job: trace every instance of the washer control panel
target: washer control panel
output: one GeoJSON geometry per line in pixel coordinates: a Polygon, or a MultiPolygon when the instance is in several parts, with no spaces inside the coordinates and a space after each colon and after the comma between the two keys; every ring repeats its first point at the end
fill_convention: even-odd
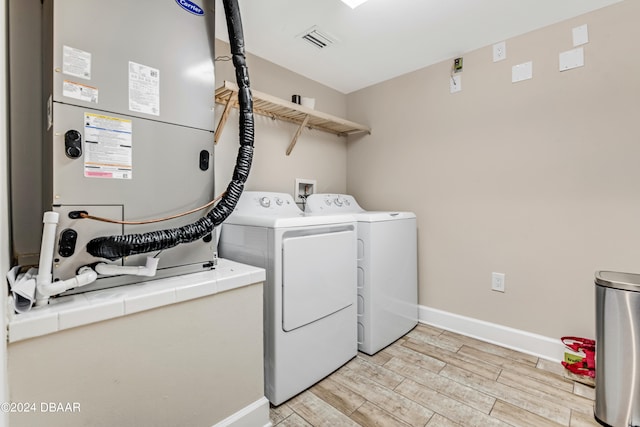
{"type": "Polygon", "coordinates": [[[311,194],[306,201],[305,212],[314,214],[339,213],[351,213],[362,212],[364,211],[358,204],[353,196],[341,194],[311,194]]]}

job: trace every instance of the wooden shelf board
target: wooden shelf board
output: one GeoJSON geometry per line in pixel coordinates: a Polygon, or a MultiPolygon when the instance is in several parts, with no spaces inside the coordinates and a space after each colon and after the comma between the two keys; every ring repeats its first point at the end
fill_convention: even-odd
{"type": "MultiPolygon", "coordinates": [[[[254,114],[260,115],[301,125],[290,147],[292,149],[297,138],[300,134],[302,127],[306,127],[342,136],[359,133],[372,133],[369,127],[305,107],[258,91],[252,90],[254,114]]],[[[215,102],[225,105],[229,104],[232,108],[238,108],[237,85],[231,82],[225,81],[223,85],[215,91],[215,102]]],[[[227,119],[224,115],[225,120],[220,122],[215,134],[218,136],[227,119]]]]}

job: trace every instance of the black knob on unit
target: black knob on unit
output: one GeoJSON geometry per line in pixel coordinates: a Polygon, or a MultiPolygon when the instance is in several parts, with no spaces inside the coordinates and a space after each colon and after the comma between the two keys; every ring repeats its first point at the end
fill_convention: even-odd
{"type": "Polygon", "coordinates": [[[208,170],[209,166],[210,153],[206,150],[202,150],[201,152],[200,150],[199,161],[199,168],[203,171],[204,171],[208,170]]]}
{"type": "Polygon", "coordinates": [[[74,254],[77,240],[77,232],[72,229],[66,229],[60,234],[59,244],[59,248],[58,253],[63,257],[69,257],[74,254]]]}
{"type": "Polygon", "coordinates": [[[70,158],[74,159],[80,157],[82,154],[82,138],[81,133],[76,130],[70,130],[65,133],[65,154],[70,158]]]}

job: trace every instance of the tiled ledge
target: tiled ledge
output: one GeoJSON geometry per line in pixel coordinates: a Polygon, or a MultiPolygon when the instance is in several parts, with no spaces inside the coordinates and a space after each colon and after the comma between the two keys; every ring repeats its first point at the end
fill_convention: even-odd
{"type": "Polygon", "coordinates": [[[91,292],[52,299],[48,306],[31,309],[28,313],[14,314],[9,321],[9,339],[10,343],[48,334],[67,329],[181,302],[207,296],[264,281],[266,276],[265,270],[224,259],[219,259],[216,269],[204,272],[166,278],[91,292]]]}

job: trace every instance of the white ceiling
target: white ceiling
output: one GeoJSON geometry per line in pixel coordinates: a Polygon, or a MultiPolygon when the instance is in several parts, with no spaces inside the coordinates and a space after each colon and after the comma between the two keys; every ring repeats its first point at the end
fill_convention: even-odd
{"type": "MultiPolygon", "coordinates": [[[[503,40],[618,2],[623,0],[371,0],[353,10],[339,0],[238,0],[244,29],[245,45],[248,52],[344,93],[348,93],[503,40]],[[337,40],[335,44],[320,50],[297,37],[314,25],[337,40]]],[[[217,0],[216,12],[216,36],[228,42],[226,25],[221,0],[217,0]]]]}

